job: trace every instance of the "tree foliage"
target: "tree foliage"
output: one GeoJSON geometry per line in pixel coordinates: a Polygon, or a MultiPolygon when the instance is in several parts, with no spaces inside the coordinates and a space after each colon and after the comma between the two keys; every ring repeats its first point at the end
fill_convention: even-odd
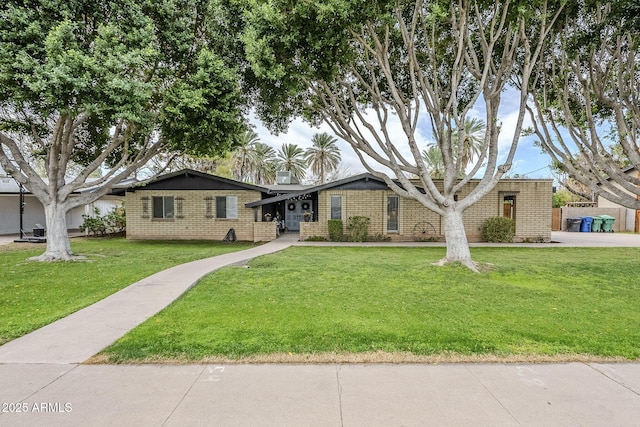
{"type": "Polygon", "coordinates": [[[305,150],[305,159],[312,173],[317,177],[318,183],[322,184],[326,182],[328,176],[337,169],[341,159],[340,151],[337,145],[337,139],[324,132],[315,134],[312,136],[312,146],[305,150]]]}
{"type": "Polygon", "coordinates": [[[304,150],[296,144],[284,143],[276,154],[276,163],[278,170],[291,172],[291,174],[299,180],[303,180],[306,175],[306,171],[307,163],[304,156],[304,150]]]}
{"type": "Polygon", "coordinates": [[[534,104],[529,110],[540,145],[562,172],[570,177],[576,185],[566,185],[574,192],[585,195],[581,188],[629,208],[640,209],[640,183],[640,146],[638,141],[640,125],[640,32],[638,28],[638,7],[634,1],[616,0],[608,2],[592,1],[576,2],[573,9],[559,22],[558,31],[548,40],[543,59],[537,66],[536,83],[532,88],[534,104]]]}
{"type": "Polygon", "coordinates": [[[220,38],[219,28],[211,15],[210,2],[205,0],[165,1],[98,0],[86,1],[35,0],[30,2],[6,1],[0,8],[0,166],[25,186],[44,204],[49,234],[46,259],[68,258],[71,254],[66,233],[65,213],[74,207],[88,203],[107,193],[111,187],[160,153],[183,152],[199,155],[216,155],[230,148],[244,128],[243,102],[236,73],[225,60],[220,43],[212,42],[220,38]],[[97,180],[88,183],[87,178],[97,170],[104,171],[97,180]],[[35,163],[44,165],[45,177],[38,176],[35,163]],[[77,197],[70,195],[92,187],[92,191],[77,197]]]}

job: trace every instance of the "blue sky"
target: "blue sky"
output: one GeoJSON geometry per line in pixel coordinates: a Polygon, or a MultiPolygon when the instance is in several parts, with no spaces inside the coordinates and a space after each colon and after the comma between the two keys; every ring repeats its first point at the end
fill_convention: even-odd
{"type": "MultiPolygon", "coordinates": [[[[539,147],[534,146],[535,137],[521,137],[509,175],[513,176],[514,174],[525,175],[530,178],[553,178],[549,168],[550,160],[546,154],[542,153],[539,147]]],[[[296,120],[291,123],[287,132],[279,135],[272,135],[256,118],[251,119],[260,138],[261,142],[268,144],[278,150],[283,143],[296,144],[304,148],[311,146],[311,139],[315,133],[326,132],[333,135],[329,126],[323,124],[320,128],[312,127],[300,120],[296,120]]],[[[519,99],[519,94],[512,89],[504,93],[499,115],[502,126],[500,141],[501,153],[506,154],[512,137],[516,119],[519,99]]],[[[350,145],[338,138],[338,145],[341,151],[344,166],[346,166],[351,174],[357,174],[365,171],[350,145]]],[[[419,139],[423,141],[425,147],[430,141],[430,128],[428,118],[424,112],[421,121],[419,139]]],[[[484,105],[480,105],[471,111],[470,116],[479,118],[484,120],[484,105]]],[[[529,116],[525,116],[524,128],[530,126],[529,116]]],[[[398,123],[391,122],[389,126],[399,126],[398,123]]]]}

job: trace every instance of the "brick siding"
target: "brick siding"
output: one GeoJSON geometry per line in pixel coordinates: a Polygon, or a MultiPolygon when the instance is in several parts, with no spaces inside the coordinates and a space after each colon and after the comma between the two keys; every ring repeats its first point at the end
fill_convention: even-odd
{"type": "MultiPolygon", "coordinates": [[[[127,231],[127,237],[131,239],[169,239],[184,240],[191,239],[214,240],[223,240],[230,228],[234,229],[237,239],[245,241],[254,241],[254,210],[245,208],[244,204],[260,199],[261,192],[248,190],[236,191],[168,190],[140,190],[126,193],[127,231]],[[182,213],[178,208],[178,200],[174,199],[175,218],[169,219],[152,219],[153,214],[152,197],[171,196],[175,198],[181,197],[182,213]],[[216,205],[215,198],[219,196],[237,196],[238,208],[238,219],[216,218],[216,205]],[[143,207],[146,203],[147,209],[146,213],[143,212],[143,207]]],[[[258,215],[262,216],[259,209],[258,215]]]]}
{"type": "MultiPolygon", "coordinates": [[[[426,221],[432,224],[438,237],[444,236],[443,223],[440,216],[426,208],[417,201],[400,197],[399,204],[398,231],[387,231],[387,197],[396,195],[392,191],[370,190],[331,190],[321,191],[318,197],[318,222],[301,228],[301,240],[315,236],[328,237],[327,221],[330,217],[330,204],[331,196],[342,196],[342,219],[346,225],[350,216],[365,216],[370,218],[369,234],[389,236],[393,240],[413,240],[413,229],[419,222],[426,221]]],[[[480,228],[485,219],[496,216],[503,216],[503,196],[515,196],[514,218],[516,223],[515,241],[549,241],[551,236],[551,214],[552,180],[502,180],[493,190],[464,213],[465,230],[469,241],[480,241],[480,228]]],[[[475,181],[468,184],[457,196],[464,198],[477,183],[475,181]]]]}

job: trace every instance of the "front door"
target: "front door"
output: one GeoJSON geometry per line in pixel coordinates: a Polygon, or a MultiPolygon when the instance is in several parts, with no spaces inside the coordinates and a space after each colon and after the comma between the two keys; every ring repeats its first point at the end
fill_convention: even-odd
{"type": "Polygon", "coordinates": [[[290,231],[299,231],[300,229],[299,223],[304,221],[304,213],[307,212],[309,213],[312,212],[312,204],[311,200],[288,200],[286,203],[285,220],[285,224],[286,228],[290,231]]]}

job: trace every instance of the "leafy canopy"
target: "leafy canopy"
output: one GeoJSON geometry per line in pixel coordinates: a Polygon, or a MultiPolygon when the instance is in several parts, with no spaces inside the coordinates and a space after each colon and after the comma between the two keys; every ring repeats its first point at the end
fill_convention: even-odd
{"type": "Polygon", "coordinates": [[[75,130],[73,160],[85,165],[101,153],[116,130],[126,145],[113,152],[111,163],[132,152],[149,136],[161,139],[166,148],[198,154],[211,154],[228,149],[244,128],[241,107],[243,103],[236,74],[223,60],[217,46],[207,40],[214,39],[216,29],[211,24],[209,2],[202,0],[131,1],[127,0],[38,0],[29,2],[9,1],[0,6],[0,132],[23,135],[40,142],[44,152],[55,138],[55,122],[62,117],[77,118],[86,116],[75,130]]]}

